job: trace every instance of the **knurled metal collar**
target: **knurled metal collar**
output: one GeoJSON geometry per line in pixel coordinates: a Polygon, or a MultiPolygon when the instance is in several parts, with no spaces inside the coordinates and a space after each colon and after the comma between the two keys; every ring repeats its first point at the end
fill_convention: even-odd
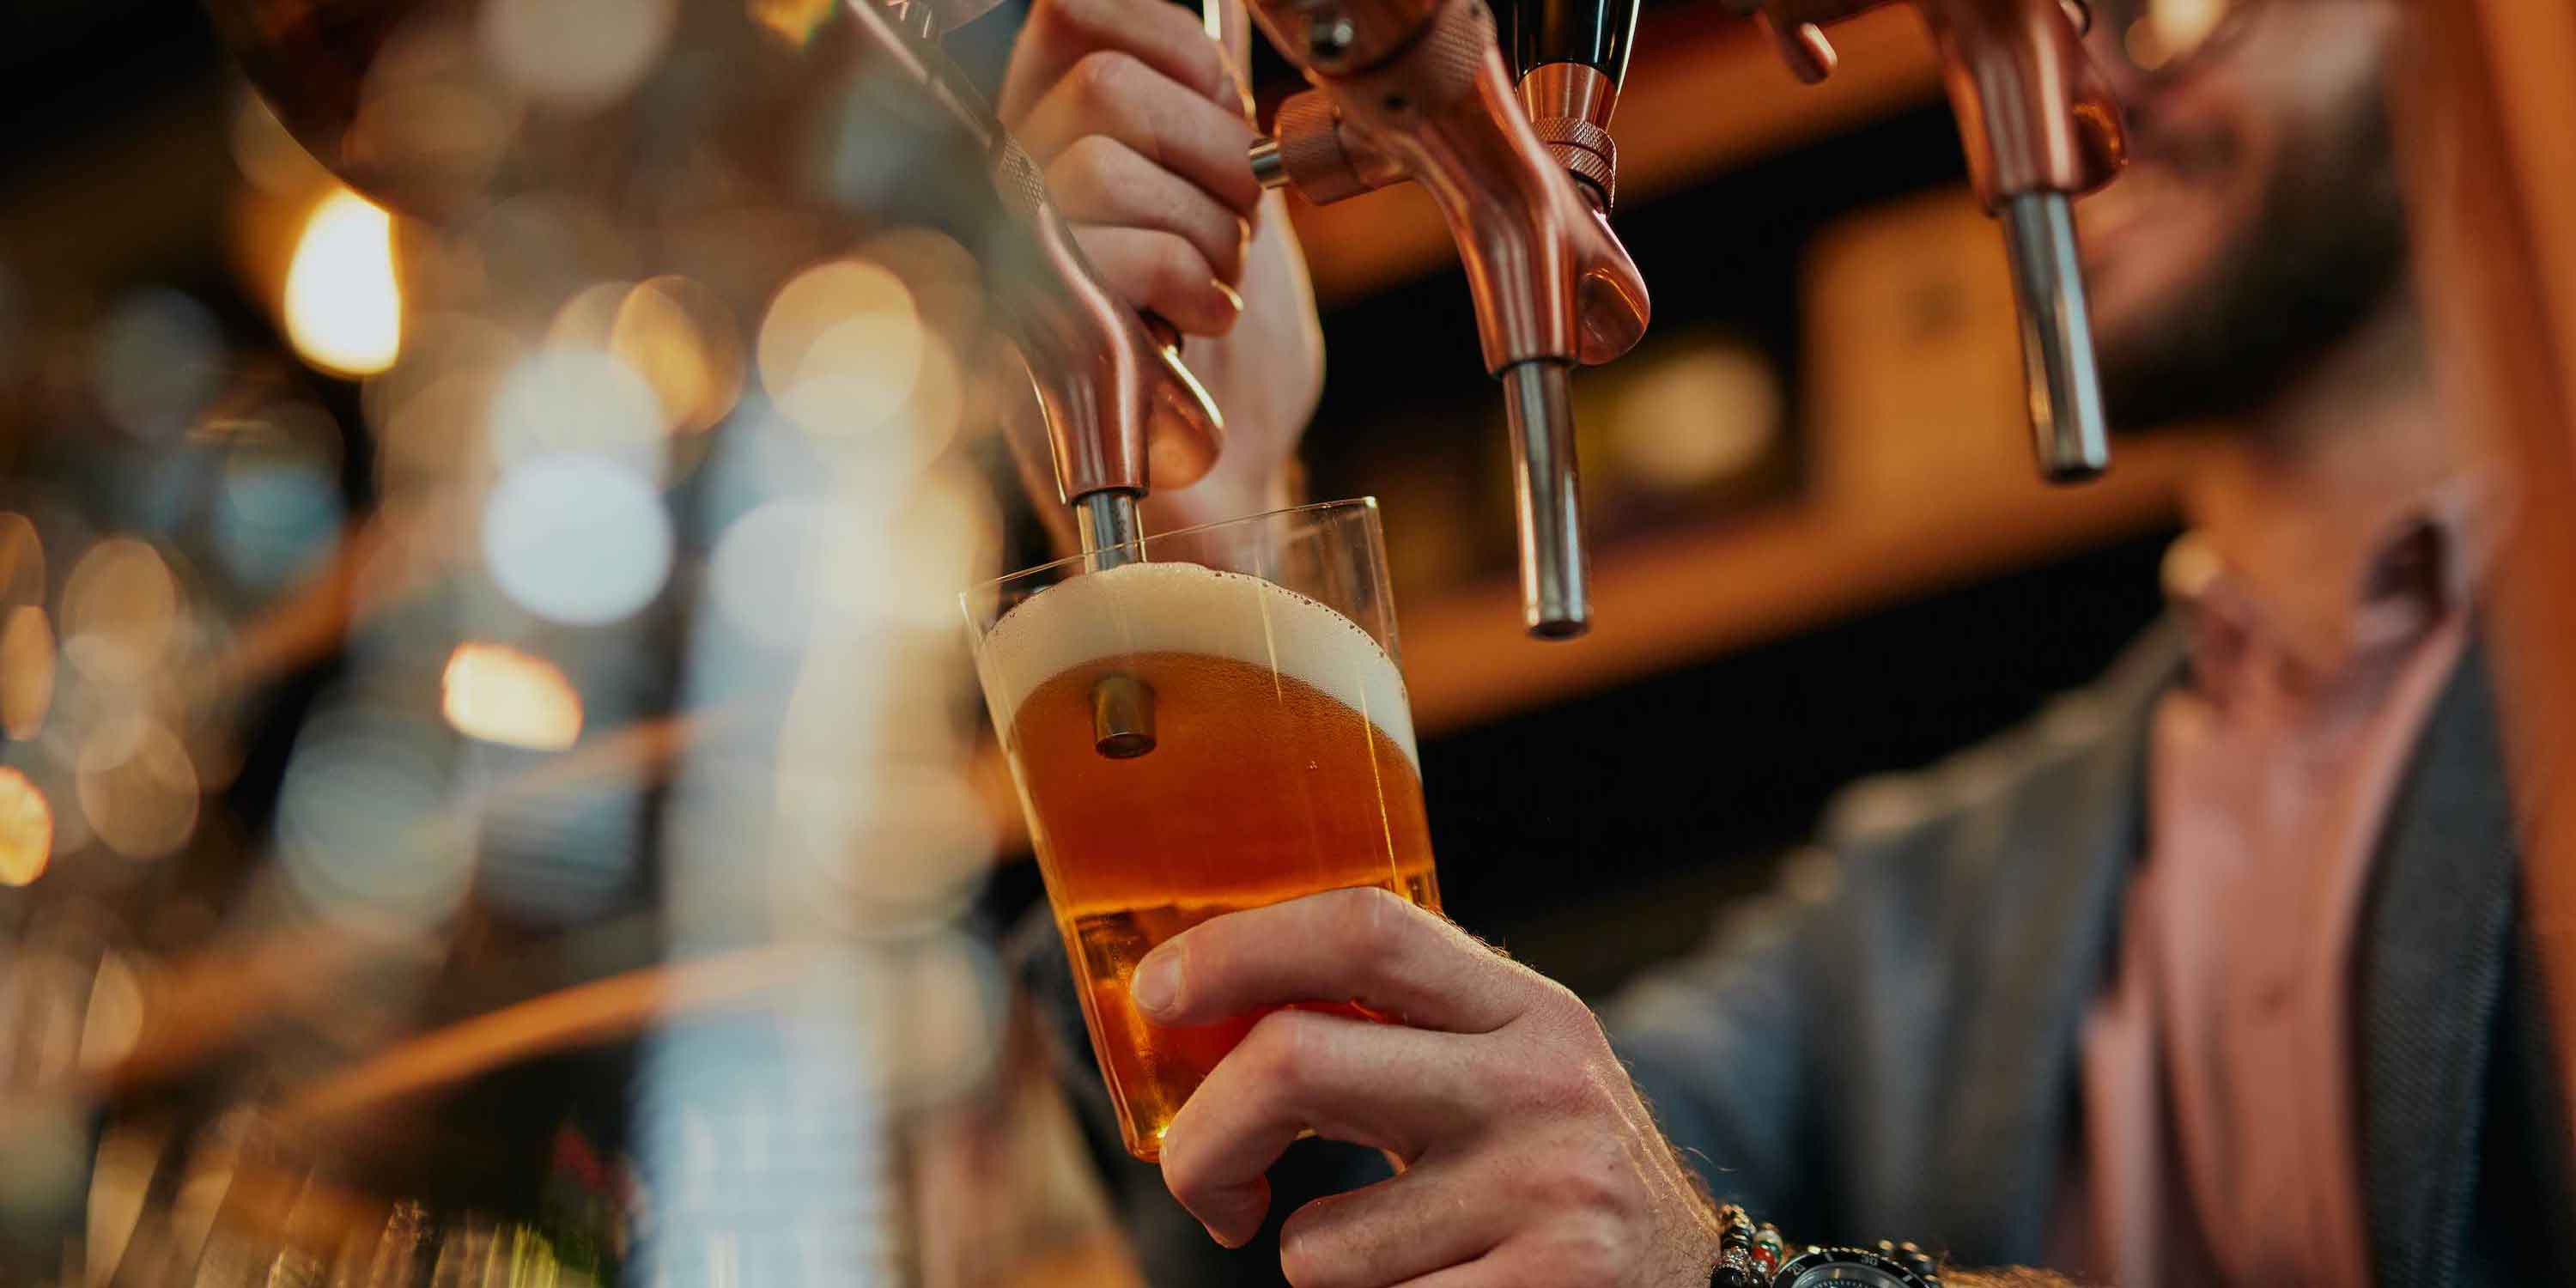
{"type": "Polygon", "coordinates": [[[1577,117],[1545,117],[1532,122],[1535,133],[1564,168],[1598,192],[1602,213],[1608,214],[1614,201],[1617,152],[1614,137],[1605,129],[1577,117]]]}

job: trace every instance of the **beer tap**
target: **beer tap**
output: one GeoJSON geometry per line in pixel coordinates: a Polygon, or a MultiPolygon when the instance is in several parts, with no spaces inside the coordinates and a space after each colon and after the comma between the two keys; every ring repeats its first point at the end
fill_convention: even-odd
{"type": "MultiPolygon", "coordinates": [[[[1044,420],[1060,499],[1073,510],[1088,569],[1096,571],[1142,559],[1138,504],[1155,482],[1177,487],[1195,481],[1213,464],[1222,430],[1220,412],[1180,359],[1178,333],[1161,319],[1131,309],[1100,280],[1049,199],[1039,170],[934,43],[942,16],[920,0],[848,7],[872,52],[888,59],[990,160],[1003,210],[982,239],[995,314],[1025,363],[1044,420]]],[[[1154,748],[1154,692],[1141,679],[1114,672],[1096,683],[1092,694],[1097,751],[1105,757],[1125,760],[1154,748]]]]}
{"type": "MultiPolygon", "coordinates": [[[[2002,223],[2020,323],[2031,429],[2040,473],[2052,483],[2087,480],[2108,467],[2109,449],[2069,200],[2109,182],[2126,158],[2118,106],[2080,47],[2090,15],[2080,0],[1913,0],[1933,36],[1977,197],[2002,223]]],[[[1889,0],[1729,0],[1741,11],[1755,13],[1770,29],[1793,73],[1810,84],[1822,79],[1834,66],[1834,53],[1817,24],[1875,8],[1889,0]]]]}
{"type": "Polygon", "coordinates": [[[867,44],[909,78],[990,161],[1005,217],[994,220],[983,238],[996,316],[1024,360],[1044,418],[1060,499],[1074,511],[1085,552],[1095,568],[1131,561],[1141,532],[1135,511],[1157,475],[1170,487],[1193,482],[1213,464],[1222,427],[1220,413],[1179,357],[1178,335],[1167,323],[1130,308],[1099,279],[1048,196],[1039,170],[934,43],[940,15],[919,0],[849,7],[867,44]]]}
{"type": "Polygon", "coordinates": [[[1536,0],[1513,16],[1518,78],[1506,70],[1491,14],[1481,0],[1251,0],[1254,21],[1312,85],[1281,104],[1271,137],[1255,144],[1251,164],[1265,187],[1288,185],[1319,205],[1410,178],[1432,195],[1457,244],[1475,303],[1485,366],[1504,383],[1512,440],[1525,622],[1535,636],[1565,639],[1588,627],[1588,610],[1569,381],[1573,365],[1602,363],[1627,351],[1643,333],[1649,309],[1645,283],[1605,220],[1615,188],[1615,149],[1606,128],[1634,21],[1634,0],[1536,0]]]}

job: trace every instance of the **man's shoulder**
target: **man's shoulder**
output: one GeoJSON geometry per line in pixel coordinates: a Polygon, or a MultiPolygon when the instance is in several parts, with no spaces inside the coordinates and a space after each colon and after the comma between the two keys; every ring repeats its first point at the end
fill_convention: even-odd
{"type": "Polygon", "coordinates": [[[2021,724],[1925,768],[1864,779],[1843,790],[1827,808],[1818,836],[1839,871],[1841,881],[1905,886],[2010,877],[2008,865],[2057,863],[2076,859],[2069,847],[2098,844],[2142,798],[2142,750],[2156,701],[2184,663],[2179,625],[2167,619],[2148,628],[2094,683],[2056,697],[2021,724]]]}

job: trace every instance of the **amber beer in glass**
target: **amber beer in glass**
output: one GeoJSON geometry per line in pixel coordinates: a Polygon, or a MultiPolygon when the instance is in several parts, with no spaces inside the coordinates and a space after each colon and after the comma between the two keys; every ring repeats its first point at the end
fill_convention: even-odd
{"type": "Polygon", "coordinates": [[[1376,506],[1366,499],[1310,506],[1145,538],[1116,566],[1079,558],[1017,574],[967,595],[978,670],[1026,812],[1039,864],[1076,975],[1085,1018],[1131,1153],[1151,1161],[1175,1112],[1257,1017],[1194,1029],[1147,1024],[1128,1001],[1129,975],[1150,949],[1187,927],[1221,914],[1333,888],[1379,886],[1436,911],[1438,896],[1376,506]]]}

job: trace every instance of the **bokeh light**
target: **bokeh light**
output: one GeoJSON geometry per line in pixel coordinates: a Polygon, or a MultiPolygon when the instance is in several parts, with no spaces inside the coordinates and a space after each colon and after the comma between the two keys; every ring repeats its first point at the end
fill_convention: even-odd
{"type": "Polygon", "coordinates": [[[43,544],[33,523],[22,515],[0,510],[0,603],[12,605],[41,605],[46,599],[45,561],[43,544]]]}
{"type": "Polygon", "coordinates": [[[1615,469],[1640,487],[1656,491],[1683,491],[1717,482],[1758,462],[1783,431],[1786,402],[1774,371],[1763,355],[1738,342],[1700,343],[1662,357],[1634,372],[1616,399],[1608,424],[1608,444],[1615,469]]]}
{"type": "Polygon", "coordinates": [[[516,604],[547,620],[574,625],[601,625],[629,616],[653,598],[670,574],[674,542],[671,521],[656,491],[641,474],[612,460],[584,452],[541,456],[509,468],[486,501],[481,526],[483,554],[494,581],[516,604]]]}
{"type": "Polygon", "coordinates": [[[467,736],[491,743],[536,750],[561,750],[577,743],[584,719],[580,698],[563,671],[549,660],[506,645],[468,642],[455,648],[442,674],[442,711],[451,726],[467,736]]]}
{"type": "Polygon", "coordinates": [[[369,73],[343,153],[366,156],[371,177],[399,184],[404,193],[439,200],[478,190],[502,164],[524,112],[518,96],[498,86],[480,42],[462,23],[442,16],[402,25],[382,47],[369,73]]]}
{"type": "Polygon", "coordinates": [[[612,320],[607,340],[609,352],[642,376],[658,396],[669,428],[677,432],[696,432],[712,426],[730,411],[742,393],[748,361],[736,319],[713,292],[688,278],[666,275],[641,283],[623,296],[612,320]]]}
{"type": "Polygon", "coordinates": [[[840,908],[857,918],[856,928],[873,932],[924,927],[951,916],[972,895],[987,872],[996,843],[990,818],[969,780],[947,765],[875,765],[876,790],[865,800],[852,797],[846,779],[834,773],[782,773],[777,791],[781,851],[817,868],[840,908]]]}
{"type": "Polygon", "coordinates": [[[212,535],[216,559],[239,585],[273,591],[303,576],[330,552],[345,517],[338,483],[339,461],[335,427],[326,413],[306,402],[282,402],[262,408],[234,425],[225,449],[212,512],[212,535]]]}
{"type": "Polygon", "coordinates": [[[0,728],[11,740],[26,741],[40,732],[54,695],[56,653],[52,632],[43,608],[28,603],[9,608],[4,621],[0,621],[0,728]]]}
{"type": "Polygon", "coordinates": [[[53,818],[47,798],[24,774],[14,767],[0,767],[0,886],[25,887],[42,875],[49,864],[53,845],[53,818]]]}
{"type": "Polygon", "coordinates": [[[354,192],[335,189],[315,206],[302,231],[286,280],[283,305],[287,336],[298,354],[314,366],[342,376],[365,376],[392,366],[400,349],[402,300],[395,269],[390,215],[354,192]]]}
{"type": "Polygon", "coordinates": [[[279,794],[276,825],[279,866],[291,887],[318,912],[330,917],[418,927],[443,918],[459,906],[471,881],[471,859],[446,818],[446,735],[436,726],[404,716],[374,710],[340,710],[314,720],[298,737],[279,794]]]}
{"type": "Polygon", "coordinates": [[[985,480],[967,468],[940,469],[923,478],[894,516],[889,540],[891,557],[882,563],[890,579],[875,591],[877,610],[927,630],[943,630],[953,625],[957,593],[982,578],[999,552],[1001,513],[985,480]]]}
{"type": "Polygon", "coordinates": [[[179,588],[166,563],[150,544],[131,538],[112,538],[98,542],[74,565],[63,594],[63,653],[72,665],[91,677],[109,683],[130,683],[157,667],[178,632],[180,605],[179,588]]]}
{"type": "Polygon", "coordinates": [[[489,439],[495,460],[505,467],[546,454],[578,451],[616,460],[644,474],[656,473],[661,454],[662,409],[654,391],[629,365],[599,348],[549,347],[529,353],[506,374],[491,404],[489,439]]]}
{"type": "Polygon", "coordinates": [[[2232,6],[2225,0],[2154,0],[2122,36],[2129,59],[2142,68],[2154,71],[2208,38],[2232,6]]]}
{"type": "Polygon", "coordinates": [[[768,502],[746,513],[723,529],[709,558],[708,585],[716,613],[750,638],[772,648],[791,648],[804,642],[812,626],[814,601],[808,590],[820,568],[830,568],[838,551],[830,509],[816,501],[791,499],[768,502]]]}
{"type": "Polygon", "coordinates": [[[747,8],[754,20],[789,42],[801,46],[834,10],[833,0],[748,0],[747,8]]]}
{"type": "Polygon", "coordinates": [[[220,325],[206,307],[184,294],[163,288],[147,288],[123,297],[110,313],[93,341],[91,375],[97,400],[110,421],[130,434],[151,441],[166,441],[184,432],[193,417],[224,385],[228,358],[220,325]]]}
{"type": "Polygon", "coordinates": [[[672,32],[676,0],[489,0],[481,6],[479,33],[487,58],[511,87],[533,98],[568,108],[596,108],[630,91],[659,57],[672,32]]]}
{"type": "Polygon", "coordinates": [[[910,292],[917,315],[933,331],[957,343],[967,343],[981,328],[986,296],[980,263],[960,242],[940,230],[919,226],[904,226],[874,236],[861,245],[858,252],[867,260],[886,267],[900,278],[910,292]]]}
{"type": "Polygon", "coordinates": [[[82,808],[101,841],[118,853],[132,859],[158,859],[180,848],[194,831],[199,805],[199,781],[184,745],[170,729],[146,716],[130,715],[101,723],[82,740],[77,757],[77,791],[82,808]]]}
{"type": "Polygon", "coordinates": [[[144,1000],[141,982],[133,965],[120,953],[111,950],[101,957],[87,1000],[77,1058],[80,1068],[94,1072],[112,1067],[131,1053],[139,1037],[144,1017],[144,1000]]]}
{"type": "Polygon", "coordinates": [[[875,263],[838,259],[803,271],[776,294],[762,323],[757,344],[757,369],[773,403],[796,424],[819,434],[846,436],[872,430],[902,410],[920,372],[925,334],[907,286],[894,273],[875,263]]]}

